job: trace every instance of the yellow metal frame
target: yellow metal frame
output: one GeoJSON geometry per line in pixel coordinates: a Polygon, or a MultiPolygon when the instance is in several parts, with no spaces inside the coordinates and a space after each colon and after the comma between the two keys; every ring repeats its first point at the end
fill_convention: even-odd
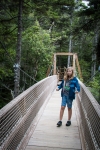
{"type": "Polygon", "coordinates": [[[79,63],[77,53],[70,53],[60,52],[62,53],[58,52],[60,53],[54,53],[54,57],[53,55],[54,61],[53,60],[54,65],[54,69],[53,74],[56,75],[57,74],[56,71],[56,60],[58,55],[62,56],[61,55],[73,56],[73,66],[72,66],[74,69],[74,71],[77,64],[77,66],[80,78],[82,79],[82,75],[79,63]],[[75,64],[76,62],[76,66],[75,64]]]}

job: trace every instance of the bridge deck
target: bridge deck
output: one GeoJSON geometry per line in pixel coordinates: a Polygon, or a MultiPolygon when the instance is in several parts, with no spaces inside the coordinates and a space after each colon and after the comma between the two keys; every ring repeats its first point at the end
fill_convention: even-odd
{"type": "Polygon", "coordinates": [[[66,149],[67,150],[81,150],[81,143],[79,133],[77,120],[75,106],[75,102],[74,100],[73,107],[72,124],[70,127],[66,127],[65,125],[67,120],[67,109],[65,109],[65,113],[64,113],[62,125],[61,127],[57,127],[56,125],[59,119],[59,115],[60,107],[61,102],[60,91],[54,91],[51,98],[43,104],[43,105],[33,122],[33,127],[31,131],[30,132],[30,137],[25,150],[62,150],[66,149]]]}

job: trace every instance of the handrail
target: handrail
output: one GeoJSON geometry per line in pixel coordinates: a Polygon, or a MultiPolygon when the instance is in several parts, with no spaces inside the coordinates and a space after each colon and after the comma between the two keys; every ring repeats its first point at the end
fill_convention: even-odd
{"type": "Polygon", "coordinates": [[[81,88],[81,90],[79,94],[78,93],[76,100],[77,98],[77,106],[79,127],[81,135],[82,144],[83,150],[100,150],[100,106],[91,93],[85,85],[80,81],[79,81],[81,88]]]}
{"type": "MultiPolygon", "coordinates": [[[[23,141],[31,128],[30,127],[32,122],[40,108],[46,99],[49,99],[50,96],[54,90],[57,84],[57,77],[55,74],[54,76],[50,76],[42,80],[31,87],[25,91],[0,110],[0,130],[1,128],[0,135],[0,148],[3,150],[18,150],[23,142],[23,141]]],[[[100,106],[86,86],[79,80],[80,86],[81,86],[81,90],[76,99],[77,105],[76,105],[78,124],[79,122],[79,128],[82,145],[82,150],[100,150],[100,106]]]]}
{"type": "Polygon", "coordinates": [[[44,79],[32,86],[17,97],[0,110],[0,148],[3,150],[14,150],[18,149],[27,133],[27,130],[29,130],[29,128],[32,122],[40,108],[46,99],[49,99],[50,96],[56,87],[57,83],[57,76],[55,75],[53,76],[51,76],[44,79]]]}

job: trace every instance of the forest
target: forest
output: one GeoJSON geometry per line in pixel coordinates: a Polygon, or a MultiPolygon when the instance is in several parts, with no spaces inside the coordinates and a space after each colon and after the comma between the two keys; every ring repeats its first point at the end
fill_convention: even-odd
{"type": "MultiPolygon", "coordinates": [[[[100,0],[85,0],[84,2],[81,0],[41,0],[2,0],[0,3],[0,109],[21,93],[32,85],[46,77],[46,73],[49,66],[52,65],[52,59],[53,53],[60,52],[68,52],[77,53],[80,66],[83,78],[83,82],[90,90],[100,105],[100,42],[100,0]]],[[[63,65],[67,67],[67,58],[59,56],[57,63],[58,67],[63,65]]]]}

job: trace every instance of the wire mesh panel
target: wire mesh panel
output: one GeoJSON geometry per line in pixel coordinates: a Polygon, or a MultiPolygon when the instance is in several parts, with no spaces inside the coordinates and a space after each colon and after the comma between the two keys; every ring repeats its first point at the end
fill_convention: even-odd
{"type": "Polygon", "coordinates": [[[17,150],[22,141],[27,131],[36,115],[42,105],[47,98],[50,97],[51,94],[55,88],[57,84],[57,76],[55,75],[53,76],[51,76],[44,79],[32,86],[17,97],[8,104],[3,108],[1,109],[0,116],[0,148],[3,150],[17,150]]]}
{"type": "Polygon", "coordinates": [[[89,150],[100,150],[100,105],[98,103],[92,95],[86,86],[81,82],[80,81],[81,89],[80,93],[77,97],[77,103],[79,114],[79,120],[82,140],[84,144],[84,149],[89,150]]]}

